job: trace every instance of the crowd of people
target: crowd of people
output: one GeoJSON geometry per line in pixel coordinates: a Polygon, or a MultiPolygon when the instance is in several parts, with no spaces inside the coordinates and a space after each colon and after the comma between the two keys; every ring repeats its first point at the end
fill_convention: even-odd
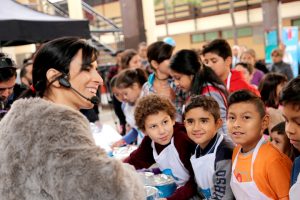
{"type": "Polygon", "coordinates": [[[105,78],[99,75],[97,62],[98,54],[96,49],[83,39],[67,38],[56,39],[44,44],[31,59],[25,62],[20,73],[21,84],[16,84],[16,64],[8,55],[0,54],[0,101],[1,105],[0,132],[0,199],[146,199],[144,186],[136,171],[155,166],[158,171],[173,177],[177,187],[174,193],[161,199],[175,200],[204,199],[288,199],[296,200],[300,198],[300,95],[300,78],[293,74],[290,63],[284,62],[284,50],[277,48],[272,53],[273,63],[266,65],[257,59],[255,50],[235,46],[231,47],[226,40],[217,39],[207,43],[199,52],[189,49],[175,50],[175,42],[159,41],[148,45],[143,41],[136,50],[128,49],[116,52],[116,65],[111,67],[105,78]],[[122,161],[110,157],[96,145],[90,131],[89,122],[100,118],[92,119],[84,110],[97,110],[99,86],[105,84],[110,86],[114,110],[119,119],[122,139],[114,143],[112,147],[134,144],[139,147],[122,161]]]}

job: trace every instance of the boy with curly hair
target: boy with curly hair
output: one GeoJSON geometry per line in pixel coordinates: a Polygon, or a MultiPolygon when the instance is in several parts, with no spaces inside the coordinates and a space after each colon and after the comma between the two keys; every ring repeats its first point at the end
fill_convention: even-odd
{"type": "Polygon", "coordinates": [[[194,179],[193,170],[190,161],[190,157],[195,148],[195,144],[188,138],[184,126],[175,122],[176,110],[170,101],[163,97],[156,95],[149,95],[140,99],[136,107],[134,115],[137,127],[146,135],[143,140],[138,149],[131,154],[124,162],[131,164],[137,169],[148,168],[155,163],[157,164],[159,168],[163,173],[166,171],[171,172],[178,187],[176,191],[170,196],[166,198],[169,200],[185,200],[193,197],[196,193],[196,186],[194,179]]]}

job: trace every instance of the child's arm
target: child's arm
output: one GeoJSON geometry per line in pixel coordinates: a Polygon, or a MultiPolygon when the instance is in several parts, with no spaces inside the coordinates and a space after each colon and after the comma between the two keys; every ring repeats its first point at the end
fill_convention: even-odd
{"type": "Polygon", "coordinates": [[[117,147],[124,146],[122,145],[130,144],[135,141],[138,135],[138,131],[134,128],[131,128],[128,133],[119,140],[112,144],[111,146],[112,148],[117,147]]]}
{"type": "Polygon", "coordinates": [[[229,141],[223,140],[223,141],[220,145],[217,150],[215,164],[215,172],[213,176],[213,180],[214,186],[212,189],[211,194],[212,194],[211,199],[221,200],[222,199],[234,199],[233,193],[230,186],[232,163],[231,159],[232,159],[233,144],[229,141]]]}
{"type": "Polygon", "coordinates": [[[123,136],[122,140],[123,140],[127,143],[125,144],[130,144],[135,141],[138,135],[138,131],[134,128],[131,128],[129,132],[124,136],[123,136]]]}
{"type": "Polygon", "coordinates": [[[153,150],[151,146],[151,144],[152,140],[147,136],[145,136],[139,147],[126,158],[123,162],[128,163],[132,165],[137,169],[149,168],[151,165],[155,163],[155,161],[153,157],[153,150]]]}

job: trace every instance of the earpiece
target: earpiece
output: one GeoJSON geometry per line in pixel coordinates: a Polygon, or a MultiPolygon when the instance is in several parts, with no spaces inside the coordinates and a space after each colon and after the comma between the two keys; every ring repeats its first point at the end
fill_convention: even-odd
{"type": "Polygon", "coordinates": [[[74,88],[72,86],[70,82],[68,81],[67,77],[68,76],[64,74],[56,79],[58,80],[58,81],[60,85],[66,88],[70,88],[71,89],[80,96],[85,99],[96,105],[98,105],[100,101],[100,99],[96,96],[94,96],[90,98],[87,97],[82,94],[74,88]]]}
{"type": "Polygon", "coordinates": [[[70,83],[67,79],[65,75],[61,76],[58,78],[58,80],[60,85],[67,88],[71,88],[71,84],[70,83]]]}

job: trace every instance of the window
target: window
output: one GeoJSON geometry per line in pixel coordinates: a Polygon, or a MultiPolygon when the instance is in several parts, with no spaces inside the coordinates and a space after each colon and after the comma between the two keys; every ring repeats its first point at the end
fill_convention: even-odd
{"type": "Polygon", "coordinates": [[[198,34],[194,34],[191,36],[192,42],[193,43],[199,43],[205,41],[204,38],[204,34],[200,33],[196,33],[198,34]]]}
{"type": "Polygon", "coordinates": [[[231,30],[223,30],[222,33],[222,38],[225,39],[229,39],[233,38],[233,31],[231,30]]]}
{"type": "Polygon", "coordinates": [[[243,37],[252,36],[252,28],[250,27],[243,27],[245,28],[239,28],[238,31],[237,29],[238,37],[243,37]]]}
{"type": "Polygon", "coordinates": [[[296,26],[300,27],[300,18],[298,19],[292,20],[292,26],[296,26]]]}
{"type": "Polygon", "coordinates": [[[209,33],[205,33],[205,40],[207,41],[211,41],[218,38],[218,32],[207,32],[209,33]]]}

